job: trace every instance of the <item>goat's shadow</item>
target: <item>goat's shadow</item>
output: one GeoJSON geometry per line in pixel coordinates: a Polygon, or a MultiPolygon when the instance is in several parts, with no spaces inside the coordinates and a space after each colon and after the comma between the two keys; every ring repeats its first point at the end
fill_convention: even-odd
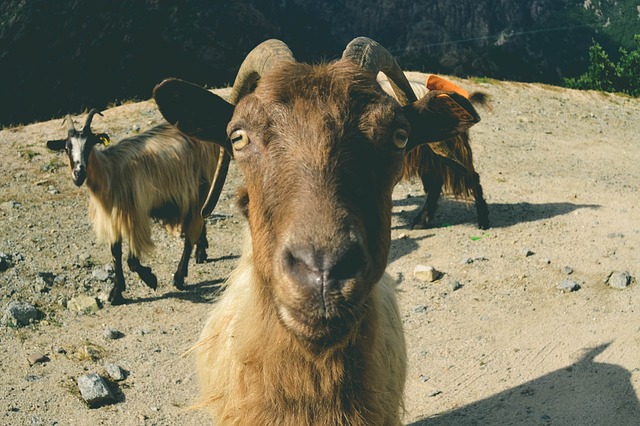
{"type": "MultiPolygon", "coordinates": [[[[522,223],[533,222],[567,214],[579,209],[596,209],[602,206],[591,204],[575,204],[567,202],[534,204],[526,202],[518,203],[498,203],[488,204],[489,216],[491,223],[491,228],[503,228],[522,223]]],[[[476,208],[473,202],[465,203],[464,201],[446,198],[441,198],[434,222],[434,228],[450,225],[457,225],[466,223],[477,224],[476,208]]],[[[394,201],[394,214],[398,219],[398,224],[393,229],[410,228],[415,218],[424,204],[425,197],[412,197],[394,201]],[[415,209],[409,209],[413,205],[415,209]]]]}
{"type": "Polygon", "coordinates": [[[589,350],[580,360],[566,368],[560,369],[477,402],[443,413],[413,422],[407,426],[426,426],[541,425],[628,425],[637,424],[640,417],[640,402],[633,388],[631,372],[617,365],[597,362],[593,359],[605,350],[611,343],[607,343],[589,350]]]}
{"type": "MultiPolygon", "coordinates": [[[[216,300],[219,295],[222,288],[222,284],[226,281],[226,275],[225,277],[202,281],[193,284],[185,283],[185,290],[178,290],[173,287],[173,290],[154,296],[134,298],[136,299],[127,298],[124,304],[146,303],[164,299],[178,299],[192,302],[193,303],[210,303],[216,300]]],[[[239,258],[239,255],[227,255],[216,258],[207,258],[204,263],[213,263],[226,260],[235,260],[239,258]]],[[[167,285],[173,285],[168,283],[167,285]]]]}

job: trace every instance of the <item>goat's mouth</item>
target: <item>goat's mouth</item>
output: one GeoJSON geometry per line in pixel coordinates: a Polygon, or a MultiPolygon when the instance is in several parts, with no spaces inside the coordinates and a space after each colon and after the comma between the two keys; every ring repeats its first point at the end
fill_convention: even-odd
{"type": "Polygon", "coordinates": [[[356,326],[359,317],[357,310],[349,309],[342,309],[339,315],[328,316],[315,314],[280,305],[279,312],[280,319],[284,326],[288,329],[301,340],[314,348],[321,350],[336,346],[345,340],[356,326]]]}

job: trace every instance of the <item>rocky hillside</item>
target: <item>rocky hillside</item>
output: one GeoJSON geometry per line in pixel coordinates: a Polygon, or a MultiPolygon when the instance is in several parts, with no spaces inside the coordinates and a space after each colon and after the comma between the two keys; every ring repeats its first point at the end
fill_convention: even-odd
{"type": "Polygon", "coordinates": [[[0,6],[0,125],[31,122],[93,107],[103,108],[131,98],[147,99],[154,85],[166,76],[177,76],[218,88],[232,81],[238,66],[247,51],[266,38],[277,37],[286,41],[300,60],[317,60],[336,57],[353,36],[366,35],[379,41],[395,53],[405,68],[458,75],[486,76],[501,79],[558,83],[565,76],[574,76],[585,70],[588,47],[594,37],[613,52],[632,41],[631,35],[639,29],[637,2],[604,0],[442,0],[423,2],[392,0],[377,2],[358,0],[338,2],[331,0],[241,0],[230,2],[202,0],[124,0],[101,2],[86,0],[49,1],[43,0],[4,0],[0,6]]]}

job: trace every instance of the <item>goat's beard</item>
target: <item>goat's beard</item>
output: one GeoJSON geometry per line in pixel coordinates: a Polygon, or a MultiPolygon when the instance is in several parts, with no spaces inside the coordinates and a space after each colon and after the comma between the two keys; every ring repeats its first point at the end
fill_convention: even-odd
{"type": "Polygon", "coordinates": [[[321,353],[342,347],[357,331],[366,307],[366,302],[352,302],[344,300],[334,301],[330,310],[324,313],[301,307],[290,306],[282,301],[275,300],[279,321],[288,332],[295,336],[296,340],[313,353],[321,353]]]}

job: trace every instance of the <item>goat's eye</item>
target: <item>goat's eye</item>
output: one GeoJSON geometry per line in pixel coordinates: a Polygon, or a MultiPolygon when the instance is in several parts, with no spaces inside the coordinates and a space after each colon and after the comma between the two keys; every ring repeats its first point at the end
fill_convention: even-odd
{"type": "Polygon", "coordinates": [[[402,149],[407,145],[409,136],[407,131],[403,129],[396,129],[393,134],[392,139],[394,144],[397,148],[402,149]]]}
{"type": "Polygon", "coordinates": [[[230,139],[232,143],[234,149],[239,150],[241,149],[249,143],[249,138],[245,130],[236,130],[230,134],[230,139]]]}

